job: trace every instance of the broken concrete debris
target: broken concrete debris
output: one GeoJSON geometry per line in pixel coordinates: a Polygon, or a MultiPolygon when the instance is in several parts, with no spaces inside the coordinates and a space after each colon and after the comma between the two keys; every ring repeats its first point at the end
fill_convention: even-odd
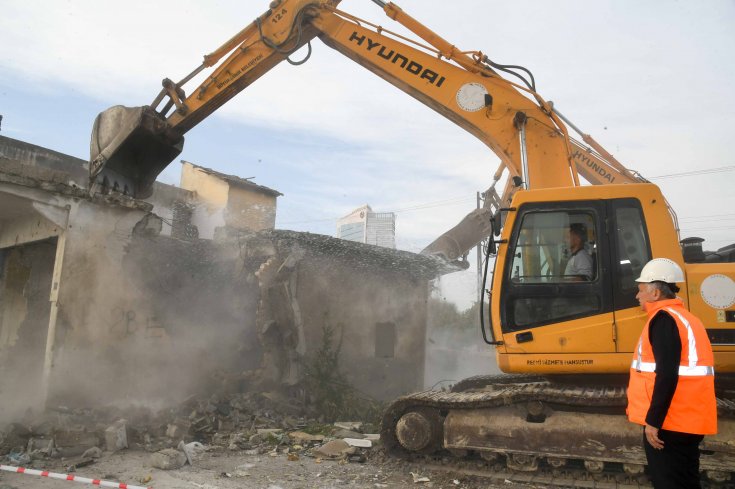
{"type": "Polygon", "coordinates": [[[416,483],[427,483],[431,481],[428,477],[420,475],[419,473],[414,472],[410,472],[413,478],[413,482],[416,483]]]}
{"type": "Polygon", "coordinates": [[[78,427],[76,428],[64,429],[55,431],[54,436],[54,444],[59,456],[64,457],[70,457],[79,456],[89,449],[99,445],[100,438],[97,432],[87,430],[87,427],[78,427]]]}
{"type": "Polygon", "coordinates": [[[206,447],[202,444],[198,442],[185,443],[182,441],[178,444],[177,448],[185,454],[187,463],[193,466],[193,461],[200,456],[200,454],[206,451],[206,447]]]}
{"type": "Polygon", "coordinates": [[[362,428],[363,422],[352,421],[346,422],[348,421],[339,421],[334,423],[335,427],[351,431],[360,431],[362,428]]]}
{"type": "Polygon", "coordinates": [[[81,456],[81,458],[89,458],[96,459],[101,457],[103,453],[101,449],[98,447],[92,447],[84,452],[81,456]]]}
{"type": "Polygon", "coordinates": [[[351,446],[343,440],[339,439],[330,441],[313,450],[312,454],[320,458],[340,460],[356,453],[356,448],[351,446]]]}
{"type": "Polygon", "coordinates": [[[294,432],[290,432],[288,435],[294,442],[302,444],[312,442],[320,442],[324,440],[325,436],[323,435],[314,435],[300,431],[296,431],[294,432]]]}
{"type": "Polygon", "coordinates": [[[187,460],[185,453],[176,449],[171,448],[167,448],[154,453],[151,455],[150,462],[151,466],[163,470],[168,470],[177,469],[183,467],[187,460]]]}
{"type": "MultiPolygon", "coordinates": [[[[284,458],[292,463],[309,456],[317,461],[366,462],[369,451],[379,439],[379,435],[360,432],[365,429],[377,431],[377,425],[366,422],[323,424],[311,417],[304,417],[308,410],[297,411],[281,396],[258,393],[241,393],[229,396],[217,395],[206,398],[191,397],[176,407],[156,412],[139,407],[125,412],[117,408],[79,409],[59,408],[26,425],[17,423],[9,425],[0,432],[0,456],[5,456],[10,463],[20,466],[58,464],[72,472],[109,454],[128,448],[150,452],[149,465],[160,470],[175,470],[187,464],[195,465],[205,452],[234,451],[246,456],[265,455],[284,458]]],[[[245,476],[247,469],[241,467],[231,473],[238,477],[245,476]]]]}
{"type": "Polygon", "coordinates": [[[172,439],[179,439],[183,437],[188,428],[176,423],[172,424],[168,424],[166,431],[166,436],[172,439]]]}
{"type": "Polygon", "coordinates": [[[107,450],[113,452],[123,449],[128,448],[127,425],[127,420],[123,419],[120,419],[105,430],[105,442],[107,450]]]}
{"type": "Polygon", "coordinates": [[[365,437],[365,435],[361,433],[354,431],[342,429],[335,432],[334,435],[337,438],[346,438],[361,439],[365,437]]]}
{"type": "Polygon", "coordinates": [[[372,443],[370,440],[358,438],[342,438],[346,443],[352,447],[367,448],[372,448],[372,443]]]}
{"type": "Polygon", "coordinates": [[[65,471],[69,473],[75,472],[79,468],[85,467],[94,463],[95,459],[91,457],[78,457],[74,457],[71,459],[65,459],[65,471]]]}

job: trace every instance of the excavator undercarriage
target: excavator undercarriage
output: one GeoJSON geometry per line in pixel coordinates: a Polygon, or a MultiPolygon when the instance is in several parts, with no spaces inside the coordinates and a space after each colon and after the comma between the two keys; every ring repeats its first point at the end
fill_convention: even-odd
{"type": "MultiPolygon", "coordinates": [[[[393,402],[384,414],[381,437],[389,454],[420,461],[426,465],[436,463],[476,475],[492,476],[497,473],[525,474],[521,479],[551,486],[568,486],[576,481],[606,481],[611,484],[637,484],[646,482],[644,471],[646,461],[642,446],[642,428],[627,421],[625,416],[626,396],[624,381],[601,383],[589,379],[585,384],[561,382],[538,376],[520,375],[475,376],[456,384],[451,391],[426,391],[402,397],[393,402]]],[[[735,403],[731,392],[723,392],[724,396],[718,398],[719,434],[705,439],[701,446],[701,467],[711,487],[735,488],[735,403]]]]}

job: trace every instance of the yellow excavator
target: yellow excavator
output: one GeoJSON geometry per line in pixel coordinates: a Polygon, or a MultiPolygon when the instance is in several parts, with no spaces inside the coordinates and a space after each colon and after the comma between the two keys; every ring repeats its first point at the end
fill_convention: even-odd
{"type": "Polygon", "coordinates": [[[640,429],[625,420],[625,385],[633,351],[646,319],[635,298],[635,279],[651,257],[667,257],[679,264],[687,276],[681,294],[688,307],[704,321],[715,353],[720,434],[704,440],[701,467],[713,484],[735,484],[735,387],[735,245],[704,255],[696,240],[680,242],[676,217],[658,188],[622,165],[589,136],[583,133],[537,92],[531,72],[520,66],[498,64],[481,51],[464,51],[437,35],[392,3],[375,0],[389,18],[411,31],[418,39],[411,39],[338,9],[339,0],[273,0],[267,11],[205,58],[202,64],[178,83],[165,78],[162,90],[149,106],[132,108],[115,106],[97,116],[91,140],[90,179],[94,190],[147,197],[157,176],[182,150],[185,133],[271,69],[293,54],[316,37],[477,137],[502,160],[484,196],[484,207],[473,212],[423,251],[456,261],[480,241],[488,239],[485,273],[491,256],[496,254],[489,292],[489,310],[481,307],[483,339],[495,349],[500,370],[514,375],[474,377],[457,383],[450,392],[432,391],[403,396],[387,407],[381,437],[390,452],[418,457],[453,456],[452,460],[533,473],[536,482],[552,485],[562,472],[578,477],[641,477],[645,464],[640,429]],[[584,274],[569,270],[571,229],[588,259],[584,274]],[[210,70],[202,83],[187,94],[183,88],[196,76],[210,70]],[[507,176],[503,191],[494,190],[503,175],[507,176]],[[582,138],[570,137],[569,128],[582,138]]]}

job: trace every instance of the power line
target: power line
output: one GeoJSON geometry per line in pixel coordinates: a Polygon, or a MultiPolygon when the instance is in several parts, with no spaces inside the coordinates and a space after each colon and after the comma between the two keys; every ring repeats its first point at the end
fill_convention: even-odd
{"type": "Polygon", "coordinates": [[[648,180],[664,179],[669,178],[675,178],[687,176],[691,176],[709,174],[727,172],[735,170],[735,165],[731,165],[727,166],[707,169],[696,170],[685,172],[668,174],[650,177],[647,177],[648,180]]]}

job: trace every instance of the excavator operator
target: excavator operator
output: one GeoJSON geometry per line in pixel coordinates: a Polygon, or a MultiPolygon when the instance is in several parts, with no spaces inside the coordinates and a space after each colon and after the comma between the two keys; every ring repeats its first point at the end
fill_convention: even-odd
{"type": "Polygon", "coordinates": [[[572,223],[568,230],[567,237],[570,255],[569,259],[566,265],[564,275],[567,280],[574,281],[590,281],[593,277],[593,260],[589,253],[585,248],[586,236],[586,230],[583,224],[579,223],[572,223]]]}

